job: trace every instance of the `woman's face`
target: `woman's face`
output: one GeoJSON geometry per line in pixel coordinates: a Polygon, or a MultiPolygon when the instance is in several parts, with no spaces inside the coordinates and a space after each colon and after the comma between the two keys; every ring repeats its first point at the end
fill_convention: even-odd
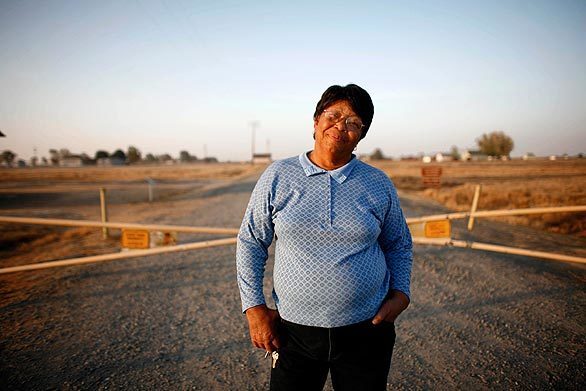
{"type": "Polygon", "coordinates": [[[354,124],[360,124],[361,120],[353,110],[347,101],[338,101],[326,108],[314,122],[315,142],[321,146],[335,153],[351,155],[361,138],[362,129],[356,130],[356,126],[351,126],[354,124]]]}

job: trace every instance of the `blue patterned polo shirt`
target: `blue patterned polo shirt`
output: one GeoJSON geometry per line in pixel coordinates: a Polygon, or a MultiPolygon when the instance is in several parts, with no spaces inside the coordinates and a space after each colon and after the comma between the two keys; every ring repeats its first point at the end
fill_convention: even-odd
{"type": "Polygon", "coordinates": [[[259,179],[252,194],[238,235],[237,252],[237,276],[242,302],[242,310],[265,303],[263,291],[263,277],[269,249],[274,237],[276,243],[273,279],[274,283],[273,296],[281,317],[288,321],[304,325],[330,328],[353,324],[373,317],[390,289],[400,290],[410,297],[410,280],[412,261],[412,247],[411,236],[400,207],[396,190],[388,177],[381,171],[360,161],[353,156],[350,162],[336,170],[328,171],[314,165],[303,152],[300,156],[277,161],[270,165],[259,179]]]}

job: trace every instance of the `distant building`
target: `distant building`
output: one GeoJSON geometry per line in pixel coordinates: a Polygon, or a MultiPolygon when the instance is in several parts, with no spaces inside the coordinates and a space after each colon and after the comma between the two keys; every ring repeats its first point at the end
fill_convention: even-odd
{"type": "Polygon", "coordinates": [[[450,153],[444,152],[439,152],[434,155],[425,155],[421,157],[421,161],[424,163],[430,163],[433,161],[440,163],[442,162],[454,160],[450,153]]]}
{"type": "Polygon", "coordinates": [[[442,162],[455,160],[454,159],[450,152],[439,152],[438,154],[437,152],[434,158],[436,162],[442,162]]]}
{"type": "Polygon", "coordinates": [[[121,166],[126,164],[125,160],[118,157],[107,157],[103,158],[98,158],[96,162],[97,166],[121,166]]]}
{"type": "Polygon", "coordinates": [[[489,156],[486,155],[482,153],[478,150],[462,150],[464,151],[460,153],[461,160],[464,161],[472,161],[489,160],[489,156]]]}
{"type": "Polygon", "coordinates": [[[271,153],[254,153],[252,157],[252,163],[255,164],[267,164],[272,162],[272,158],[271,153]]]}
{"type": "Polygon", "coordinates": [[[59,161],[59,166],[62,167],[82,167],[83,165],[83,160],[81,156],[75,155],[71,155],[69,156],[60,158],[59,161]]]}

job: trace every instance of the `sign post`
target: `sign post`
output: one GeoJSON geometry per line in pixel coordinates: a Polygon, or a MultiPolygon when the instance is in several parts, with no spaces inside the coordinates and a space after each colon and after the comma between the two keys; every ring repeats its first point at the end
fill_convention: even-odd
{"type": "Polygon", "coordinates": [[[474,223],[474,215],[477,210],[478,203],[481,189],[481,185],[476,185],[475,192],[471,209],[468,223],[467,228],[470,231],[472,231],[474,223]]]}
{"type": "MultiPolygon", "coordinates": [[[[106,197],[106,189],[104,188],[100,188],[100,197],[101,217],[101,221],[105,224],[108,220],[107,208],[106,197]]],[[[108,228],[106,227],[102,227],[102,235],[103,239],[107,239],[109,235],[108,228]]]]}
{"type": "Polygon", "coordinates": [[[146,177],[145,180],[147,181],[148,187],[148,199],[149,203],[153,202],[153,188],[155,184],[155,182],[152,178],[148,177],[146,177]]]}

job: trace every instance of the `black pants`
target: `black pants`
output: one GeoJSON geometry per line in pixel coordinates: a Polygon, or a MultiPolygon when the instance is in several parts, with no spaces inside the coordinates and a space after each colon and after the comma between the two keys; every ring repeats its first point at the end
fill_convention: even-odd
{"type": "Polygon", "coordinates": [[[282,320],[281,336],[284,343],[279,350],[279,356],[275,368],[271,370],[270,390],[301,390],[305,391],[322,390],[330,370],[332,385],[336,391],[351,390],[385,390],[390,366],[395,337],[394,323],[385,323],[373,326],[370,320],[347,326],[332,328],[324,328],[299,325],[282,320]]]}

